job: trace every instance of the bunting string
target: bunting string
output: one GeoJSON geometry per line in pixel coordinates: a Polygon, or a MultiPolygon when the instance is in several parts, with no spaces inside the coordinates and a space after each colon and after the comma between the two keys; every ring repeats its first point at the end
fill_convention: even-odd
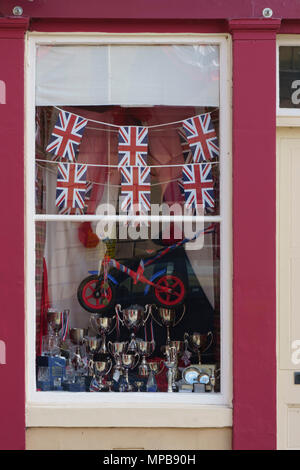
{"type": "MultiPolygon", "coordinates": [[[[53,106],[53,107],[61,112],[69,112],[81,119],[85,119],[89,122],[93,122],[97,124],[101,124],[110,127],[118,129],[123,126],[101,121],[94,120],[89,118],[87,119],[77,114],[70,111],[65,111],[64,109],[57,106],[53,106]]],[[[178,124],[182,124],[184,120],[180,120],[172,122],[171,122],[153,125],[147,125],[149,126],[143,125],[142,127],[149,129],[156,129],[158,128],[170,126],[178,124]]],[[[213,110],[202,114],[211,114],[219,109],[220,108],[214,108],[213,110]]],[[[192,119],[197,117],[199,115],[195,115],[187,119],[192,119]]],[[[128,127],[137,127],[135,126],[125,126],[128,127]]],[[[103,129],[98,129],[101,130],[103,129]]],[[[120,131],[115,131],[118,132],[120,131]]]]}

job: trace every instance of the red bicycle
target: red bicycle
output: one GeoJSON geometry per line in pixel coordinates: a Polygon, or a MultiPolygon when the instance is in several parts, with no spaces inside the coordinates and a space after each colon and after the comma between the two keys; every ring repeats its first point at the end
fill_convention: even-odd
{"type": "Polygon", "coordinates": [[[98,271],[89,271],[90,275],[81,282],[78,288],[77,295],[80,305],[86,310],[93,313],[104,313],[113,308],[116,301],[116,286],[120,283],[108,272],[112,268],[116,268],[117,270],[126,274],[133,279],[133,284],[141,283],[145,285],[144,295],[148,294],[150,288],[153,289],[155,303],[164,307],[175,307],[183,303],[186,295],[186,287],[181,277],[174,273],[169,275],[166,268],[161,270],[152,275],[149,280],[144,273],[146,267],[155,262],[171,251],[195,239],[202,233],[211,233],[211,226],[204,230],[200,231],[191,239],[186,238],[166,248],[159,251],[154,257],[147,260],[142,259],[136,271],[124,265],[112,258],[105,256],[102,263],[103,271],[100,275],[98,271]]]}

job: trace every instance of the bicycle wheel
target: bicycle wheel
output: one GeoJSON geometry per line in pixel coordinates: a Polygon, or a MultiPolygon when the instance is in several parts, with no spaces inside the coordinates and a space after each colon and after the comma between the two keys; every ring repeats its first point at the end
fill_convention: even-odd
{"type": "Polygon", "coordinates": [[[178,276],[174,275],[164,275],[154,282],[161,287],[168,287],[172,289],[172,292],[164,292],[158,288],[154,288],[154,292],[155,300],[159,305],[164,306],[170,307],[180,305],[184,300],[186,293],[186,289],[184,284],[182,280],[178,276]]]}
{"type": "Polygon", "coordinates": [[[115,288],[108,278],[106,288],[104,288],[104,283],[103,276],[91,275],[84,279],[80,284],[77,291],[77,297],[80,304],[83,308],[89,312],[94,313],[104,313],[111,309],[113,305],[115,297],[115,288]]]}

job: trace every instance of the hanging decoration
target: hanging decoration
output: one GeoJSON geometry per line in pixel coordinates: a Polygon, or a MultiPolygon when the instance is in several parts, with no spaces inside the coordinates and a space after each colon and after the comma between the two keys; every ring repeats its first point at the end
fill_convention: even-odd
{"type": "Polygon", "coordinates": [[[56,193],[56,205],[61,212],[64,209],[84,209],[84,205],[86,189],[86,183],[87,165],[77,164],[59,163],[58,167],[56,193]]]}
{"type": "Polygon", "coordinates": [[[212,174],[211,164],[207,163],[203,163],[199,164],[192,164],[184,165],[182,171],[185,199],[185,205],[187,209],[192,209],[198,216],[203,214],[198,214],[197,205],[203,205],[206,211],[209,208],[214,208],[215,204],[214,189],[212,174]]]}
{"type": "Polygon", "coordinates": [[[219,156],[218,139],[211,118],[210,113],[202,114],[183,121],[183,128],[189,144],[193,157],[193,162],[197,163],[211,160],[219,156]]]}
{"type": "Polygon", "coordinates": [[[150,167],[132,166],[130,167],[124,167],[120,168],[121,174],[121,211],[127,213],[131,211],[136,214],[138,210],[140,214],[147,215],[150,209],[150,167]]]}
{"type": "Polygon", "coordinates": [[[130,166],[147,166],[148,140],[148,131],[146,127],[139,127],[129,126],[127,127],[120,127],[118,137],[118,145],[119,167],[130,166]]]}
{"type": "Polygon", "coordinates": [[[84,207],[83,209],[78,207],[72,208],[74,207],[67,207],[59,209],[59,214],[64,215],[82,215],[87,213],[89,200],[90,200],[93,184],[92,182],[87,182],[86,184],[86,188],[84,202],[84,207]]]}
{"type": "Polygon", "coordinates": [[[61,110],[59,114],[50,138],[50,141],[45,151],[52,153],[55,157],[54,160],[60,159],[60,157],[75,163],[79,149],[79,147],[84,131],[87,124],[88,120],[74,114],[61,110]]]}

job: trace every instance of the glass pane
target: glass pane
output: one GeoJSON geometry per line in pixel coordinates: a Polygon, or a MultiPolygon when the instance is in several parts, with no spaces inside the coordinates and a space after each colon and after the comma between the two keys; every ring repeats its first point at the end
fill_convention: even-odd
{"type": "MultiPolygon", "coordinates": [[[[183,165],[201,161],[201,176],[189,176],[188,184],[193,185],[194,178],[198,185],[196,198],[205,206],[204,215],[219,215],[219,110],[215,108],[203,107],[158,106],[137,108],[133,107],[107,106],[64,108],[69,112],[89,120],[85,128],[75,163],[88,165],[85,178],[86,186],[84,201],[80,207],[68,199],[60,206],[61,201],[56,192],[59,161],[68,162],[67,158],[56,156],[57,146],[47,151],[51,137],[59,112],[55,107],[37,107],[36,118],[36,212],[52,214],[91,214],[102,213],[101,206],[109,204],[114,212],[118,213],[122,195],[125,190],[121,186],[122,176],[118,166],[120,152],[119,147],[119,126],[149,126],[144,159],[150,169],[150,194],[149,198],[151,205],[164,203],[168,205],[179,204],[182,214],[185,200],[190,201],[194,193],[186,192],[182,183],[183,165]],[[201,134],[203,138],[200,144],[193,144],[193,133],[190,141],[182,122],[194,116],[201,116],[202,130],[192,132],[201,134]],[[100,121],[116,125],[114,127],[107,126],[92,121],[100,121]],[[167,123],[176,123],[161,127],[150,127],[167,123]]],[[[68,192],[68,198],[74,194],[72,186],[68,192]]],[[[67,185],[64,180],[61,185],[67,185]]]]}
{"type": "Polygon", "coordinates": [[[300,108],[300,47],[292,46],[281,46],[279,49],[279,82],[280,104],[281,108],[300,108]]]}
{"type": "Polygon", "coordinates": [[[177,224],[177,227],[158,224],[152,227],[152,236],[134,236],[139,232],[144,233],[141,227],[117,224],[109,227],[110,236],[103,238],[98,237],[104,230],[100,223],[58,222],[36,222],[36,310],[37,386],[37,390],[90,391],[129,391],[205,393],[219,392],[220,346],[220,224],[206,224],[194,227],[177,224]],[[186,236],[192,237],[196,233],[194,241],[187,243],[186,236]]]}

